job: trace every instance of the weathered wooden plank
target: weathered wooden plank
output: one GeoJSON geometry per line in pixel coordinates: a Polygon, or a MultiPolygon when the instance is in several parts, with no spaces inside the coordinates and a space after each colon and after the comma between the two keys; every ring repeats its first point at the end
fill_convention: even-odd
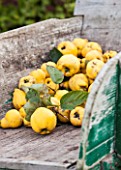
{"type": "Polygon", "coordinates": [[[1,159],[0,162],[0,167],[3,169],[8,169],[8,168],[12,170],[67,170],[65,169],[67,168],[62,165],[55,162],[44,162],[36,160],[28,160],[30,161],[23,159],[25,160],[13,159],[1,159]]]}
{"type": "MultiPolygon", "coordinates": [[[[26,160],[26,163],[32,160],[37,160],[41,162],[45,162],[45,166],[47,161],[48,162],[53,162],[53,165],[55,164],[54,161],[55,162],[66,168],[71,166],[71,165],[75,164],[78,158],[79,145],[80,141],[80,128],[76,128],[70,125],[63,125],[57,127],[54,132],[47,136],[38,135],[31,130],[31,128],[27,128],[23,127],[16,129],[10,129],[6,130],[0,129],[0,135],[1,133],[0,140],[0,144],[1,148],[0,155],[0,162],[4,162],[8,159],[15,160],[19,162],[21,160],[26,160]]],[[[5,166],[9,169],[10,167],[3,163],[1,164],[5,166]]],[[[2,168],[1,165],[0,163],[0,167],[2,168]]]]}
{"type": "Polygon", "coordinates": [[[81,1],[83,0],[77,0],[76,2],[74,14],[79,16],[79,15],[83,17],[83,21],[82,25],[81,34],[82,37],[88,37],[89,40],[99,42],[102,46],[104,51],[108,49],[116,50],[120,51],[121,35],[121,24],[119,21],[121,20],[121,16],[120,5],[121,4],[120,0],[115,0],[117,1],[111,0],[98,0],[100,1],[94,0],[95,1],[91,0],[92,1],[87,0],[81,1]]]}

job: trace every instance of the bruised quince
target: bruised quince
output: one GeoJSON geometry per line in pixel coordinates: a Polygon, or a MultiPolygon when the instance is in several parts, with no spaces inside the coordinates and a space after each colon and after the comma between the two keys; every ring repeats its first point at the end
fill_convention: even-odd
{"type": "Polygon", "coordinates": [[[25,92],[19,89],[15,88],[13,93],[13,97],[12,102],[14,107],[18,110],[24,105],[25,105],[26,101],[26,96],[25,92]]]}
{"type": "Polygon", "coordinates": [[[82,124],[83,119],[84,115],[84,108],[80,106],[78,106],[70,112],[70,121],[73,126],[81,126],[82,124]]]}
{"type": "Polygon", "coordinates": [[[117,52],[112,50],[108,51],[106,51],[103,55],[103,60],[105,64],[108,60],[117,55],[117,52]]]}
{"type": "Polygon", "coordinates": [[[80,56],[81,56],[82,52],[82,50],[88,42],[88,40],[87,39],[79,38],[75,38],[72,42],[77,48],[77,55],[80,56]]]}
{"type": "Polygon", "coordinates": [[[65,54],[67,55],[63,55],[58,61],[57,64],[57,68],[61,71],[62,71],[65,76],[68,77],[69,77],[79,72],[80,68],[80,62],[78,58],[71,54],[65,54]]]}
{"type": "Polygon", "coordinates": [[[39,109],[38,107],[32,115],[30,120],[32,129],[37,133],[42,134],[42,135],[51,133],[55,128],[57,123],[57,119],[55,114],[50,109],[43,107],[39,107],[39,109]]]}
{"type": "Polygon", "coordinates": [[[52,62],[53,61],[49,61],[47,62],[42,64],[40,68],[44,71],[46,77],[50,77],[50,76],[46,68],[47,64],[48,66],[52,66],[56,68],[56,63],[52,62]]]}
{"type": "Polygon", "coordinates": [[[70,41],[64,41],[60,43],[59,43],[57,47],[57,48],[63,55],[68,54],[74,54],[72,55],[77,56],[78,51],[77,53],[77,47],[70,41]]]}
{"type": "Polygon", "coordinates": [[[102,49],[100,45],[98,43],[94,42],[88,42],[82,50],[82,56],[85,57],[88,52],[92,50],[96,50],[102,53],[102,49]]]}
{"type": "Polygon", "coordinates": [[[30,75],[23,77],[19,80],[19,86],[18,84],[19,88],[22,88],[22,86],[30,87],[31,85],[36,83],[36,81],[34,77],[30,75]]]}
{"type": "Polygon", "coordinates": [[[44,71],[42,69],[38,69],[36,70],[32,70],[34,71],[30,72],[30,75],[34,77],[36,81],[36,83],[44,83],[46,75],[44,71]]]}
{"type": "Polygon", "coordinates": [[[95,79],[98,74],[104,65],[104,62],[100,60],[96,59],[93,60],[89,61],[91,62],[88,62],[86,69],[86,73],[89,78],[94,79],[95,79]]]}
{"type": "Polygon", "coordinates": [[[88,87],[88,80],[86,75],[82,73],[77,73],[79,74],[76,74],[70,78],[69,82],[69,86],[71,90],[75,91],[76,90],[82,90],[86,91],[88,87]]]}

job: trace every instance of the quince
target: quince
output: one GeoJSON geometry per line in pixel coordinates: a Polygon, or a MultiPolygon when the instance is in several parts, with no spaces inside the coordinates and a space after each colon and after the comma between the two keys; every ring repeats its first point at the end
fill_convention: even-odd
{"type": "Polygon", "coordinates": [[[60,101],[60,99],[61,99],[63,95],[67,94],[69,92],[66,90],[57,90],[54,96],[56,98],[60,101]]]}
{"type": "Polygon", "coordinates": [[[102,49],[100,45],[98,43],[94,42],[88,42],[82,50],[82,56],[85,57],[88,52],[92,50],[96,50],[102,53],[102,49]]]}
{"type": "Polygon", "coordinates": [[[49,89],[49,94],[53,94],[59,89],[59,85],[54,83],[51,78],[46,78],[45,81],[45,83],[49,89]]]}
{"type": "Polygon", "coordinates": [[[77,53],[77,47],[70,41],[64,41],[60,43],[59,43],[57,47],[57,48],[63,55],[68,54],[74,54],[72,55],[77,56],[78,51],[77,53]]]}
{"type": "Polygon", "coordinates": [[[86,55],[85,58],[85,59],[89,61],[94,59],[98,59],[102,61],[103,61],[102,53],[100,51],[94,50],[89,51],[86,55]]]}
{"type": "Polygon", "coordinates": [[[82,52],[82,50],[88,42],[88,40],[87,39],[79,38],[75,38],[72,42],[77,48],[77,55],[80,56],[81,56],[82,52]]]}
{"type": "Polygon", "coordinates": [[[92,61],[88,62],[86,69],[86,73],[89,78],[94,79],[95,79],[98,74],[102,68],[104,64],[104,62],[100,60],[96,59],[93,59],[95,60],[90,60],[92,61]]]}
{"type": "Polygon", "coordinates": [[[25,92],[19,89],[15,88],[13,93],[13,97],[12,102],[14,107],[18,110],[19,109],[24,105],[25,105],[26,101],[26,96],[25,92]]]}
{"type": "Polygon", "coordinates": [[[62,71],[65,76],[68,77],[69,77],[79,72],[80,68],[80,62],[78,58],[71,54],[65,54],[67,55],[63,55],[58,61],[57,64],[57,68],[61,71],[62,71]]]}
{"type": "Polygon", "coordinates": [[[105,64],[108,60],[117,55],[117,52],[112,50],[108,51],[106,51],[103,55],[103,60],[105,64]]]}
{"type": "Polygon", "coordinates": [[[65,123],[69,122],[70,120],[70,110],[64,110],[59,107],[58,110],[57,117],[60,122],[65,123]],[[60,113],[60,114],[59,115],[59,113],[60,113]]]}
{"type": "Polygon", "coordinates": [[[42,69],[38,69],[36,70],[32,70],[34,71],[30,72],[30,75],[34,77],[36,81],[36,83],[44,83],[46,75],[44,71],[42,69]]]}
{"type": "Polygon", "coordinates": [[[3,128],[16,128],[22,125],[22,118],[19,113],[20,112],[15,109],[13,109],[9,110],[7,113],[6,111],[5,117],[1,119],[1,123],[0,126],[3,128]]]}
{"type": "Polygon", "coordinates": [[[47,62],[42,64],[40,68],[44,71],[46,77],[50,77],[50,76],[46,68],[47,64],[48,66],[52,66],[56,68],[56,64],[54,62],[50,61],[47,62]]]}
{"type": "Polygon", "coordinates": [[[77,73],[79,74],[76,74],[69,79],[69,85],[70,89],[74,91],[77,90],[87,90],[88,86],[88,80],[86,75],[82,73],[77,73]]]}
{"type": "Polygon", "coordinates": [[[93,82],[88,88],[88,92],[89,94],[92,88],[93,82]]]}
{"type": "Polygon", "coordinates": [[[81,126],[82,124],[83,119],[84,115],[84,108],[80,106],[76,106],[78,107],[74,107],[76,108],[74,109],[70,112],[70,121],[73,126],[81,126]]]}
{"type": "Polygon", "coordinates": [[[22,86],[30,87],[33,83],[34,85],[36,81],[34,77],[30,75],[23,77],[19,80],[19,83],[18,87],[21,88],[22,88],[22,86]]]}
{"type": "Polygon", "coordinates": [[[52,132],[55,128],[57,123],[57,118],[55,114],[50,109],[43,107],[39,107],[39,109],[38,107],[32,115],[30,120],[32,129],[37,133],[42,134],[48,134],[52,132]]]}

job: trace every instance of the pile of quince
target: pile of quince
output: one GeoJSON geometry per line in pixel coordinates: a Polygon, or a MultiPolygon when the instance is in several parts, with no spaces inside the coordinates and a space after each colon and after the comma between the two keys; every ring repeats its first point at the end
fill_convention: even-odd
{"type": "Polygon", "coordinates": [[[17,128],[23,125],[27,127],[31,127],[34,131],[40,134],[47,134],[53,131],[59,122],[64,123],[70,123],[74,126],[81,126],[84,114],[84,109],[86,101],[88,94],[91,90],[94,81],[96,77],[106,62],[117,54],[117,52],[112,50],[104,52],[101,47],[97,42],[90,42],[86,39],[76,38],[72,41],[64,41],[60,43],[54,48],[50,52],[50,56],[51,60],[41,65],[40,68],[34,70],[30,72],[30,74],[24,77],[20,78],[18,85],[14,90],[12,98],[13,109],[9,110],[1,120],[0,123],[1,128],[17,128]]]}

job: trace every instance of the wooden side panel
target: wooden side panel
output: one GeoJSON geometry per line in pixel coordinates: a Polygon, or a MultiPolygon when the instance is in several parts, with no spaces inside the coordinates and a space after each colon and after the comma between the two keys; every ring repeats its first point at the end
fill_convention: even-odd
{"type": "MultiPolygon", "coordinates": [[[[121,140],[120,136],[120,128],[119,123],[121,119],[119,115],[120,115],[120,110],[118,114],[117,111],[117,93],[121,93],[118,90],[118,83],[120,87],[121,85],[119,82],[120,71],[121,69],[119,63],[121,57],[121,53],[120,52],[117,56],[112,59],[107,63],[105,65],[100,73],[97,77],[92,88],[92,90],[89,96],[86,104],[84,121],[83,122],[82,130],[83,140],[80,147],[80,159],[78,163],[79,167],[80,167],[85,170],[88,169],[95,167],[95,165],[101,167],[101,165],[98,165],[102,160],[115,151],[116,147],[117,149],[117,154],[121,155],[120,154],[120,150],[119,141],[121,140]],[[115,142],[115,138],[117,142],[116,144],[115,142]]],[[[112,158],[112,164],[116,159],[112,158]]],[[[103,164],[106,166],[108,165],[103,164]]]]}
{"type": "Polygon", "coordinates": [[[87,37],[92,41],[96,41],[100,43],[103,47],[104,50],[111,49],[120,51],[121,37],[121,23],[119,22],[121,19],[121,9],[120,11],[121,1],[119,0],[76,0],[76,2],[74,14],[79,16],[79,15],[83,16],[83,26],[81,32],[81,36],[83,37],[87,37]]]}

